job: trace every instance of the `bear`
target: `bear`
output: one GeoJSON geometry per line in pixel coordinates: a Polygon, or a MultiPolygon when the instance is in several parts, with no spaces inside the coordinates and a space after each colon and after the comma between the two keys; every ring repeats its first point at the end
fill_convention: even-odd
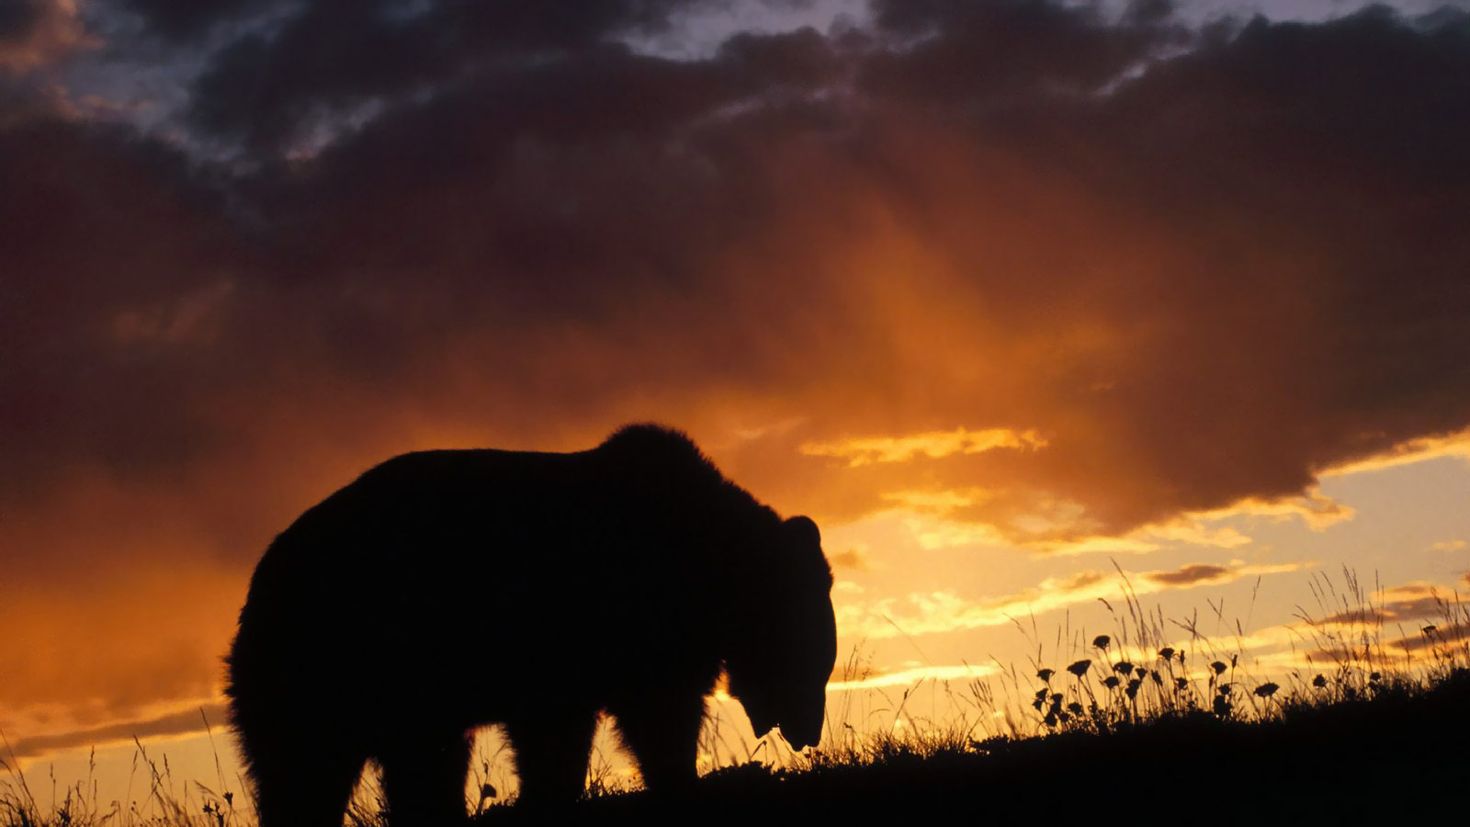
{"type": "Polygon", "coordinates": [[[690,788],[706,698],[722,675],[759,736],[777,729],[796,750],[818,743],[824,720],[826,684],[837,660],[831,574],[815,522],[801,515],[785,519],[725,477],[685,434],[660,425],[641,424],[623,427],[593,449],[564,453],[477,449],[419,451],[386,460],[305,512],[271,542],[255,568],[226,663],[228,708],[262,826],[340,825],[357,780],[369,760],[379,765],[389,817],[401,825],[463,821],[472,730],[499,723],[512,747],[521,787],[517,807],[573,801],[582,795],[596,720],[607,712],[652,794],[690,788]]]}

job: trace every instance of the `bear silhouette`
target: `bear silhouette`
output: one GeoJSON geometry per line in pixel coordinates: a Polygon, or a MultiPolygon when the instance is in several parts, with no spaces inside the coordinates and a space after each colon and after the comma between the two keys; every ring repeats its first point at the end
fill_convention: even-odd
{"type": "Polygon", "coordinates": [[[271,543],[255,570],[227,663],[231,720],[245,759],[262,827],[340,824],[356,781],[369,759],[378,763],[390,815],[400,824],[462,820],[472,729],[499,722],[514,749],[523,803],[569,801],[581,795],[597,717],[609,712],[651,791],[678,789],[692,782],[705,698],[722,672],[759,735],[777,728],[796,749],[817,743],[822,730],[826,684],[836,656],[831,574],[815,524],[805,516],[785,519],[730,481],[681,433],[651,424],[623,427],[595,449],[571,453],[465,450],[415,452],[387,460],[304,513],[271,543]]]}

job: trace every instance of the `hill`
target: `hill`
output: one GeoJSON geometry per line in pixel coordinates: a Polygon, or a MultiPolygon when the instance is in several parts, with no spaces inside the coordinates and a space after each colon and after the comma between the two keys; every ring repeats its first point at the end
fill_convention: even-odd
{"type": "Polygon", "coordinates": [[[943,820],[997,824],[1105,823],[1116,824],[1349,824],[1429,818],[1451,820],[1470,812],[1463,792],[1470,783],[1470,670],[1458,669],[1430,686],[1384,683],[1354,697],[1325,704],[1283,701],[1277,713],[1263,720],[1241,721],[1199,710],[1083,731],[1076,729],[1041,738],[1001,739],[918,748],[890,739],[859,760],[816,757],[805,769],[773,771],[753,764],[705,776],[690,796],[676,801],[639,792],[596,797],[562,811],[537,813],[495,806],[474,822],[485,827],[524,823],[604,825],[630,823],[723,824],[776,824],[815,821],[842,825],[931,823],[943,820]]]}

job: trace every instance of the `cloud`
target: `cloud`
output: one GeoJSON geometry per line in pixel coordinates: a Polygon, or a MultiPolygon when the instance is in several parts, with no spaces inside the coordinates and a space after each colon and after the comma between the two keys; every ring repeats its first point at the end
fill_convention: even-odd
{"type": "Polygon", "coordinates": [[[201,3],[190,0],[103,0],[121,10],[134,13],[142,18],[151,32],[169,38],[196,37],[221,24],[271,13],[278,13],[303,4],[289,0],[214,0],[208,3],[201,3]]]}
{"type": "Polygon", "coordinates": [[[869,602],[839,602],[836,609],[840,634],[859,639],[877,640],[900,636],[909,637],[1010,624],[1017,617],[1040,614],[1098,600],[1120,600],[1127,596],[1141,596],[1169,590],[1224,584],[1245,578],[1300,571],[1311,567],[1311,563],[1246,564],[1238,561],[1229,565],[1189,564],[1176,569],[1147,571],[1124,574],[1088,570],[1061,577],[1048,578],[1033,588],[1018,593],[972,602],[950,591],[912,593],[904,598],[885,598],[869,602]]]}
{"type": "Polygon", "coordinates": [[[1366,457],[1342,463],[1325,470],[1321,475],[1325,477],[1371,472],[1408,464],[1447,457],[1470,458],[1470,430],[1413,438],[1394,445],[1390,449],[1366,457]]]}
{"type": "MultiPolygon", "coordinates": [[[[1466,605],[1456,596],[1453,585],[1411,582],[1360,594],[1352,577],[1334,586],[1325,574],[1318,574],[1313,580],[1324,600],[1330,594],[1341,608],[1337,612],[1323,609],[1317,618],[1298,608],[1295,622],[1258,629],[1242,635],[1238,631],[1213,639],[1194,630],[1191,636],[1167,644],[1173,648],[1209,659],[1237,655],[1255,670],[1278,674],[1293,670],[1323,670],[1351,664],[1364,669],[1391,666],[1413,671],[1425,665],[1417,652],[1435,646],[1447,649],[1466,638],[1466,605]]],[[[1147,658],[1155,653],[1148,651],[1139,653],[1147,658]]]]}
{"type": "Polygon", "coordinates": [[[217,698],[224,671],[222,659],[244,591],[244,581],[237,571],[207,569],[176,554],[170,566],[140,565],[141,571],[120,570],[103,559],[90,564],[103,575],[95,578],[78,571],[65,576],[63,589],[6,576],[4,601],[0,603],[0,624],[9,631],[0,640],[0,658],[6,665],[6,680],[0,684],[0,709],[27,722],[20,735],[32,734],[37,727],[94,728],[107,722],[149,715],[157,706],[217,698]]]}
{"type": "Polygon", "coordinates": [[[829,681],[826,689],[829,693],[878,689],[894,687],[911,687],[923,681],[943,682],[952,681],[968,681],[996,674],[1000,669],[992,665],[960,665],[925,666],[846,679],[829,681]]]}
{"type": "MultiPolygon", "coordinates": [[[[1404,635],[1373,643],[1375,653],[1381,652],[1385,662],[1397,661],[1402,667],[1412,667],[1423,661],[1426,653],[1434,660],[1464,656],[1470,649],[1470,624],[1467,620],[1463,603],[1457,603],[1450,609],[1404,635]]],[[[1312,654],[1319,660],[1341,659],[1342,653],[1339,648],[1329,648],[1312,654]]],[[[1357,643],[1360,651],[1364,644],[1357,643]]]]}
{"type": "Polygon", "coordinates": [[[1432,543],[1428,548],[1429,551],[1436,552],[1455,552],[1464,550],[1470,547],[1470,543],[1463,539],[1451,539],[1432,543]]]}
{"type": "Polygon", "coordinates": [[[223,704],[215,703],[173,712],[155,718],[121,722],[93,728],[24,738],[10,744],[17,759],[33,759],[50,753],[73,748],[98,746],[146,738],[189,734],[205,731],[207,721],[210,728],[218,728],[227,718],[227,711],[223,704]]]}
{"type": "Polygon", "coordinates": [[[8,0],[0,9],[0,79],[4,72],[25,72],[47,65],[76,50],[94,44],[94,40],[85,33],[75,0],[8,0]]]}
{"type": "MultiPolygon", "coordinates": [[[[703,438],[793,417],[805,424],[732,447],[716,456],[774,493],[840,519],[880,509],[892,491],[996,490],[963,516],[1019,539],[1043,526],[1055,542],[1107,535],[1246,502],[1327,525],[1348,512],[1311,494],[1314,477],[1446,439],[1470,420],[1456,334],[1467,310],[1452,264],[1470,253],[1435,221],[1464,207],[1451,159],[1464,121],[1454,67],[1468,60],[1461,15],[1431,25],[1373,11],[1318,25],[1254,23],[1233,34],[1189,34],[1161,17],[1120,21],[1045,3],[881,5],[871,35],[744,35],[702,61],[641,56],[607,38],[624,26],[661,26],[657,4],[614,3],[569,31],[551,25],[554,3],[503,30],[490,10],[453,43],[486,58],[450,68],[373,49],[376,38],[405,27],[429,43],[461,6],[430,4],[407,20],[368,3],[334,19],[331,4],[302,4],[265,43],[282,87],[224,48],[199,83],[258,83],[249,96],[196,92],[197,106],[235,106],[209,134],[265,152],[306,113],[375,104],[351,130],[322,133],[312,160],[264,165],[248,176],[192,167],[155,144],[78,125],[31,124],[4,137],[16,159],[56,146],[70,164],[12,166],[27,200],[43,195],[59,208],[40,214],[17,194],[8,207],[36,229],[5,252],[25,272],[86,289],[98,319],[63,301],[14,311],[23,328],[6,343],[35,392],[21,402],[19,479],[78,464],[197,466],[224,442],[333,432],[374,451],[405,431],[572,447],[634,415],[676,419],[703,438]],[[134,191],[150,195],[116,236],[103,205],[134,191]],[[378,434],[342,425],[346,398],[375,407],[378,434]],[[158,339],[167,325],[189,323],[209,342],[191,352],[158,339]],[[1348,71],[1365,49],[1395,70],[1365,80],[1348,71]],[[250,399],[259,424],[240,434],[229,409],[250,399]],[[289,67],[311,55],[347,83],[289,67]],[[1360,95],[1349,81],[1385,85],[1384,95],[1360,95]],[[280,399],[316,405],[315,423],[280,399]],[[1413,292],[1384,274],[1418,273],[1413,292]],[[1262,73],[1288,75],[1305,88],[1269,83],[1262,73]]],[[[17,289],[32,304],[47,294],[26,282],[17,289]]],[[[156,16],[180,13],[167,3],[139,5],[156,16]]]]}
{"type": "Polygon", "coordinates": [[[1452,595],[1441,586],[1425,582],[1414,582],[1404,584],[1369,595],[1362,605],[1348,608],[1311,620],[1311,625],[1320,627],[1343,626],[1380,626],[1441,617],[1447,613],[1452,603],[1452,595]]]}
{"type": "Polygon", "coordinates": [[[852,547],[844,550],[826,553],[828,558],[833,567],[849,569],[855,571],[868,571],[872,565],[868,551],[860,547],[852,547]]]}
{"type": "Polygon", "coordinates": [[[1163,571],[1147,573],[1143,577],[1148,581],[1168,586],[1187,586],[1225,581],[1233,578],[1231,569],[1225,566],[1209,564],[1192,564],[1173,571],[1163,571]]]}
{"type": "Polygon", "coordinates": [[[845,459],[851,468],[875,463],[905,462],[919,456],[934,459],[955,455],[971,455],[999,449],[1030,450],[1044,448],[1047,442],[1034,431],[1019,432],[1009,429],[997,428],[973,432],[959,427],[953,431],[912,434],[895,437],[862,437],[830,442],[813,442],[802,444],[800,452],[809,456],[845,459]]]}
{"type": "MultiPolygon", "coordinates": [[[[612,35],[667,25],[668,14],[681,0],[613,0],[590,5],[572,0],[553,0],[470,3],[433,0],[408,6],[394,3],[320,0],[299,3],[267,34],[248,26],[216,55],[211,66],[196,79],[187,113],[193,125],[211,136],[241,140],[248,147],[267,152],[289,148],[339,118],[348,118],[365,106],[391,105],[426,90],[479,75],[530,76],[529,68],[566,54],[588,56],[608,47],[616,50],[612,35]]],[[[152,2],[153,20],[175,30],[204,26],[202,14],[180,14],[177,4],[152,2]]]]}

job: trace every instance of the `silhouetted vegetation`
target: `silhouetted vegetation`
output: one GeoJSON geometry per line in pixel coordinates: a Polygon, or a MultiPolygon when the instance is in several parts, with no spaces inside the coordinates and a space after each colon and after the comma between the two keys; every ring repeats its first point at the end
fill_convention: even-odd
{"type": "MultiPolygon", "coordinates": [[[[486,790],[471,822],[486,825],[530,823],[605,824],[675,818],[681,823],[779,823],[811,819],[847,823],[956,817],[990,823],[1136,822],[1305,824],[1455,816],[1463,809],[1458,786],[1470,776],[1470,609],[1455,596],[1433,598],[1439,614],[1401,631],[1377,597],[1348,574],[1340,592],[1324,576],[1314,580],[1315,618],[1302,611],[1300,664],[1258,680],[1246,667],[1241,630],[1220,646],[1200,633],[1197,618],[1166,622],[1129,599],[1109,635],[1067,634],[1052,655],[993,679],[950,688],[966,697],[972,713],[930,722],[904,711],[911,691],[895,699],[894,725],[867,732],[851,724],[841,696],[832,696],[823,748],[765,763],[742,760],[717,768],[682,796],[650,795],[594,771],[584,801],[557,809],[530,809],[498,803],[493,790],[486,790]],[[1166,642],[1170,628],[1179,630],[1187,643],[1166,642]]],[[[179,786],[141,744],[136,748],[149,791],[138,802],[100,804],[83,781],[44,807],[13,765],[0,793],[0,826],[117,825],[157,827],[249,825],[254,814],[228,792],[197,784],[179,786]]],[[[392,821],[370,802],[356,804],[347,819],[355,827],[382,827],[392,821]]],[[[862,667],[856,657],[847,664],[848,679],[862,667]]]]}

